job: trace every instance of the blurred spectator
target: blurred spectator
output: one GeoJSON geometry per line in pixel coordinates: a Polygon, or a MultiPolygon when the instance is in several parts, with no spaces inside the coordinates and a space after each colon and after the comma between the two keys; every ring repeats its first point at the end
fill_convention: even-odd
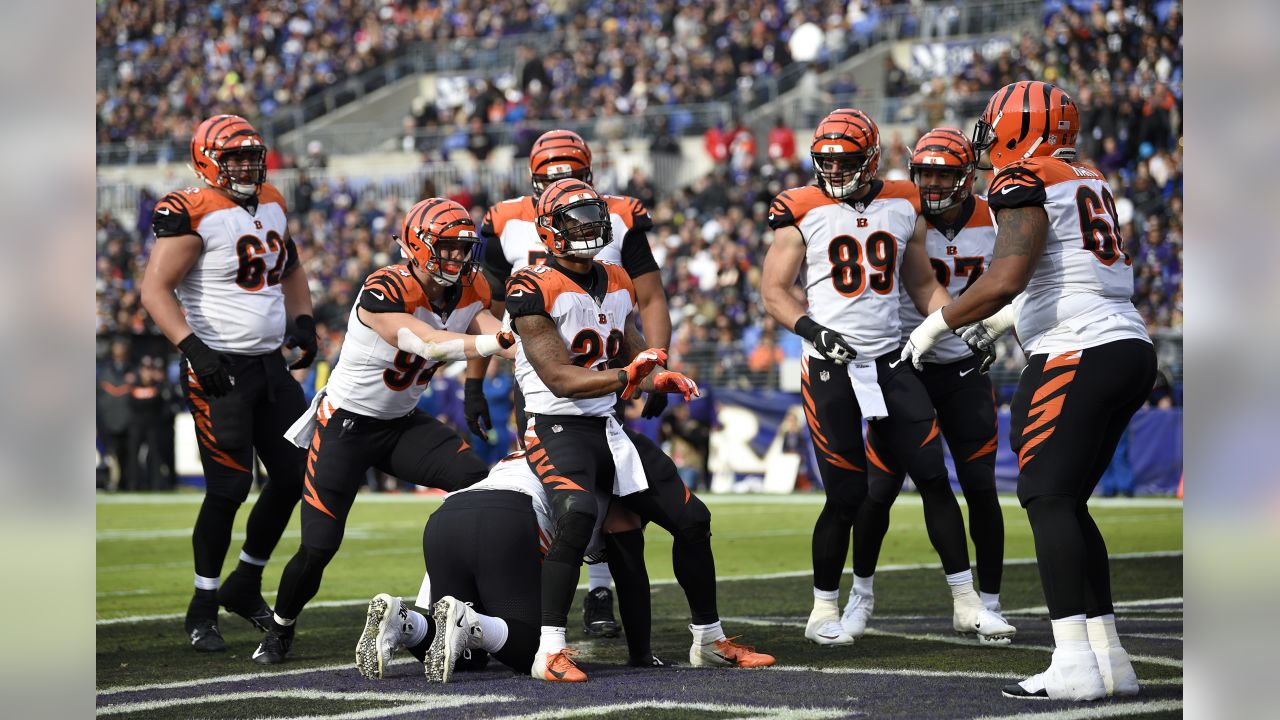
{"type": "Polygon", "coordinates": [[[686,487],[695,492],[707,487],[710,438],[710,428],[706,423],[691,414],[689,404],[684,402],[673,403],[669,411],[662,417],[662,426],[663,436],[670,441],[670,454],[686,487]]]}
{"type": "Polygon", "coordinates": [[[779,116],[773,128],[769,133],[767,139],[767,154],[770,162],[789,162],[794,158],[796,148],[794,134],[790,128],[785,125],[783,118],[779,116]]]}
{"type": "Polygon", "coordinates": [[[97,370],[97,402],[98,432],[109,466],[113,465],[111,489],[130,489],[135,483],[136,463],[129,459],[129,433],[133,418],[132,393],[138,379],[129,356],[129,344],[124,338],[111,341],[109,357],[100,361],[97,370]]]}
{"type": "Polygon", "coordinates": [[[138,373],[138,382],[132,389],[131,423],[129,430],[129,461],[132,468],[122,489],[155,491],[171,489],[174,485],[174,420],[181,407],[180,393],[167,381],[162,358],[148,356],[143,358],[138,373]]]}
{"type": "Polygon", "coordinates": [[[469,122],[469,133],[467,143],[467,149],[477,161],[482,163],[486,161],[495,146],[495,142],[487,130],[483,121],[479,116],[471,118],[469,122]]]}

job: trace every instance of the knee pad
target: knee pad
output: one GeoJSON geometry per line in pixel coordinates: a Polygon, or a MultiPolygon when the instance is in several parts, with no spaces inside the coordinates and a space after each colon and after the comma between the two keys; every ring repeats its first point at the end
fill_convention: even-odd
{"type": "Polygon", "coordinates": [[[556,532],[546,556],[547,560],[579,565],[593,533],[596,519],[596,510],[594,500],[585,493],[581,493],[586,503],[576,502],[567,502],[567,509],[556,513],[557,517],[555,524],[556,532]]]}

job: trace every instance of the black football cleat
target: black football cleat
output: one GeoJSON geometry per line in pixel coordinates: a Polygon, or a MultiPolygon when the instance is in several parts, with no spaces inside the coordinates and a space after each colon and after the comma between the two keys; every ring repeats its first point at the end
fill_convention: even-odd
{"type": "Polygon", "coordinates": [[[584,631],[588,636],[593,637],[615,638],[619,636],[621,629],[613,614],[613,593],[608,587],[602,587],[588,592],[584,600],[583,613],[584,631]]]}
{"type": "Polygon", "coordinates": [[[189,623],[187,629],[192,647],[198,652],[218,652],[225,651],[227,647],[215,620],[205,619],[189,623]]]}
{"type": "Polygon", "coordinates": [[[221,585],[218,591],[218,602],[226,610],[245,619],[257,629],[264,632],[269,629],[272,616],[272,611],[261,595],[261,578],[250,578],[233,571],[221,585]]]}
{"type": "Polygon", "coordinates": [[[285,627],[273,624],[264,636],[260,644],[251,657],[255,663],[267,665],[281,663],[285,661],[292,645],[296,624],[285,627]]]}

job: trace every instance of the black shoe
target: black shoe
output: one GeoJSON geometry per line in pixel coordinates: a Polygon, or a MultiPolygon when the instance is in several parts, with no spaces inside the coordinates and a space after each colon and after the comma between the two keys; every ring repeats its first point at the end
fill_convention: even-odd
{"type": "Polygon", "coordinates": [[[233,571],[221,585],[217,595],[218,601],[227,611],[240,616],[248,621],[257,629],[264,632],[269,629],[272,616],[272,611],[261,595],[261,578],[250,578],[233,571]]]}
{"type": "Polygon", "coordinates": [[[253,661],[260,664],[278,664],[284,662],[290,650],[294,636],[296,624],[285,627],[272,623],[252,657],[253,661]]]}
{"type": "Polygon", "coordinates": [[[650,668],[675,667],[676,663],[662,659],[651,653],[647,658],[633,659],[629,659],[628,666],[639,668],[650,668]]]}
{"type": "Polygon", "coordinates": [[[226,650],[226,643],[220,633],[216,620],[206,619],[188,623],[187,629],[192,647],[198,652],[220,652],[226,650]]]}
{"type": "Polygon", "coordinates": [[[584,600],[583,611],[584,630],[588,636],[594,637],[617,638],[621,629],[614,617],[613,610],[613,593],[608,587],[602,587],[588,592],[584,600]]]}

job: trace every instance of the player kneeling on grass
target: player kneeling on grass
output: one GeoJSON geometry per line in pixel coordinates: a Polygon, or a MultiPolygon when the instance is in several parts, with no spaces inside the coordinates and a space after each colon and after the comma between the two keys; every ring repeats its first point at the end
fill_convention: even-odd
{"type": "Polygon", "coordinates": [[[456,491],[486,477],[486,466],[463,439],[439,420],[416,411],[417,402],[432,375],[446,362],[496,354],[515,342],[488,311],[490,297],[486,281],[475,274],[479,240],[466,209],[452,201],[432,197],[417,204],[405,215],[401,245],[410,263],[382,268],[368,277],[353,307],[339,362],[309,410],[288,430],[287,438],[308,450],[304,479],[301,546],[283,571],[271,626],[252,658],[261,665],[283,662],[292,645],[297,615],[318,591],[324,570],[339,548],[348,514],[368,468],[375,467],[414,484],[456,491]]]}

